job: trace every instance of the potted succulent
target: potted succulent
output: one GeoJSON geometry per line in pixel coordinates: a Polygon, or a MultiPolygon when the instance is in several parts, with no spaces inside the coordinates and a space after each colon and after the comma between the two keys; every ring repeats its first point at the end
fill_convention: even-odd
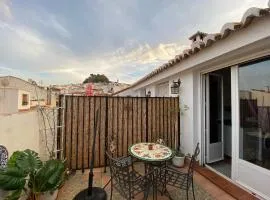
{"type": "Polygon", "coordinates": [[[52,200],[56,199],[57,193],[58,188],[63,184],[65,177],[65,166],[64,161],[53,159],[51,159],[45,162],[41,161],[37,153],[31,150],[27,149],[28,150],[14,152],[8,161],[6,169],[0,169],[0,188],[9,192],[5,198],[7,200],[16,200],[21,198],[29,200],[52,200]]]}
{"type": "Polygon", "coordinates": [[[175,154],[172,160],[173,165],[176,167],[183,167],[185,163],[185,154],[181,152],[180,148],[177,148],[179,149],[175,151],[175,154]]]}

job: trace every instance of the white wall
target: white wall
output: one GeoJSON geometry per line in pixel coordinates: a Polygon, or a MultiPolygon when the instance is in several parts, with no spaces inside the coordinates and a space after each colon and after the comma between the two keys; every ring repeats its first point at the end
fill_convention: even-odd
{"type": "Polygon", "coordinates": [[[151,93],[151,97],[155,97],[156,95],[156,86],[154,85],[149,85],[151,86],[147,86],[146,89],[146,93],[147,95],[150,90],[151,93]]]}
{"type": "Polygon", "coordinates": [[[31,111],[27,112],[23,112],[9,115],[3,116],[0,115],[0,139],[1,137],[0,143],[5,146],[7,147],[10,156],[14,151],[19,150],[23,150],[28,148],[33,150],[39,152],[39,132],[38,119],[37,112],[35,111],[31,111]]]}
{"type": "Polygon", "coordinates": [[[17,89],[8,89],[0,88],[0,114],[16,113],[18,110],[18,91],[17,89]]]}
{"type": "Polygon", "coordinates": [[[180,109],[183,109],[184,105],[188,106],[190,108],[186,111],[182,110],[182,113],[180,117],[180,133],[181,147],[184,152],[184,153],[188,153],[192,154],[193,152],[193,136],[194,132],[193,119],[193,73],[191,72],[185,72],[180,75],[180,78],[182,82],[180,89],[180,109]]]}
{"type": "MultiPolygon", "coordinates": [[[[14,152],[18,150],[22,150],[29,149],[33,150],[40,154],[40,157],[44,160],[48,158],[48,156],[45,144],[45,139],[44,132],[39,130],[44,130],[42,122],[40,116],[36,110],[32,110],[28,111],[12,114],[8,115],[0,115],[0,144],[8,148],[9,156],[14,152]]],[[[48,140],[49,145],[52,144],[52,137],[48,133],[48,140]]]]}

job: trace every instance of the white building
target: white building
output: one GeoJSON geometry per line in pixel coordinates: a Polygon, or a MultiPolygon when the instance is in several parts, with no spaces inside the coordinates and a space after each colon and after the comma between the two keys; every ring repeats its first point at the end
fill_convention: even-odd
{"type": "Polygon", "coordinates": [[[0,114],[10,114],[15,113],[21,111],[29,110],[30,108],[35,106],[40,105],[56,106],[56,97],[51,91],[51,90],[45,87],[38,86],[38,85],[32,82],[26,81],[16,77],[10,76],[4,76],[0,78],[0,114]]]}
{"type": "Polygon", "coordinates": [[[185,153],[192,153],[198,141],[201,149],[200,163],[214,170],[238,185],[264,199],[270,199],[270,124],[268,100],[268,92],[264,88],[270,86],[270,9],[250,8],[243,16],[241,21],[237,23],[226,23],[219,33],[209,34],[198,32],[191,37],[191,47],[149,74],[139,80],[128,88],[114,94],[120,96],[175,96],[171,92],[172,83],[181,80],[180,93],[180,107],[187,106],[188,108],[181,117],[181,144],[185,153]],[[262,117],[258,116],[259,112],[267,115],[262,117]],[[252,103],[253,100],[262,102],[260,103],[252,103]]]}

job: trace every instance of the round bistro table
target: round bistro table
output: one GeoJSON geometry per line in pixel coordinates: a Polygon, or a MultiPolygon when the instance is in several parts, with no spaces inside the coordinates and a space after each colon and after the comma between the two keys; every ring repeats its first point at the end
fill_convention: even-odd
{"type": "MultiPolygon", "coordinates": [[[[129,148],[129,154],[134,157],[144,162],[146,167],[147,166],[153,169],[153,168],[157,167],[162,166],[162,162],[169,160],[174,156],[174,152],[168,147],[164,145],[153,143],[138,143],[131,145],[129,148]],[[152,148],[149,149],[149,145],[152,145],[152,148]]],[[[153,198],[157,200],[157,185],[155,176],[153,176],[153,198]]]]}
{"type": "Polygon", "coordinates": [[[140,160],[148,162],[159,162],[166,161],[172,158],[174,153],[173,152],[170,148],[164,145],[153,143],[138,143],[131,145],[129,148],[129,153],[134,157],[140,160]],[[152,145],[152,149],[150,151],[149,149],[149,145],[152,145]]]}

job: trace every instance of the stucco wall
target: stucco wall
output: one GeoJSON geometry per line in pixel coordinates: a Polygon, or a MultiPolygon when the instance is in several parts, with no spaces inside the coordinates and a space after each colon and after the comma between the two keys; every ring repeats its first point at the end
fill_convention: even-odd
{"type": "Polygon", "coordinates": [[[37,99],[37,96],[40,99],[47,99],[47,90],[45,89],[32,84],[19,78],[10,76],[6,76],[8,77],[0,77],[0,80],[5,79],[7,79],[9,83],[7,87],[8,88],[14,88],[30,92],[31,94],[31,99],[37,99]]]}
{"type": "Polygon", "coordinates": [[[193,79],[194,77],[192,72],[185,72],[180,75],[180,78],[182,82],[180,89],[180,96],[179,94],[180,102],[181,115],[180,118],[180,133],[181,147],[184,152],[184,153],[188,153],[192,154],[193,152],[193,131],[194,133],[193,126],[193,79]],[[188,108],[187,110],[183,110],[186,105],[188,108]]]}
{"type": "Polygon", "coordinates": [[[0,116],[0,139],[1,137],[0,143],[5,146],[6,146],[8,150],[10,155],[15,151],[18,150],[23,150],[28,148],[33,150],[39,152],[39,132],[38,119],[37,112],[35,111],[28,111],[30,112],[25,112],[14,114],[13,114],[6,116],[0,116]]]}
{"type": "MultiPolygon", "coordinates": [[[[7,90],[13,89],[22,90],[30,93],[30,100],[34,100],[33,105],[34,106],[36,105],[35,100],[39,100],[41,103],[41,105],[44,105],[48,103],[50,97],[51,95],[51,105],[52,107],[56,105],[56,96],[55,94],[51,94],[50,91],[48,91],[46,87],[41,87],[37,86],[19,78],[10,76],[3,76],[5,77],[0,77],[0,81],[5,80],[9,81],[8,82],[8,85],[4,88],[7,90]]],[[[3,86],[0,85],[0,89],[3,89],[3,86]]]]}
{"type": "MultiPolygon", "coordinates": [[[[48,158],[45,142],[44,131],[40,130],[44,130],[40,115],[35,109],[30,111],[26,111],[8,115],[0,115],[0,144],[6,146],[9,152],[9,156],[15,151],[20,150],[31,149],[39,153],[41,158],[44,160],[48,158]]],[[[47,138],[48,144],[51,145],[52,143],[52,136],[48,133],[47,138]]]]}
{"type": "Polygon", "coordinates": [[[0,88],[0,114],[14,113],[18,111],[18,104],[17,106],[18,98],[18,90],[14,89],[6,89],[0,88]]]}

